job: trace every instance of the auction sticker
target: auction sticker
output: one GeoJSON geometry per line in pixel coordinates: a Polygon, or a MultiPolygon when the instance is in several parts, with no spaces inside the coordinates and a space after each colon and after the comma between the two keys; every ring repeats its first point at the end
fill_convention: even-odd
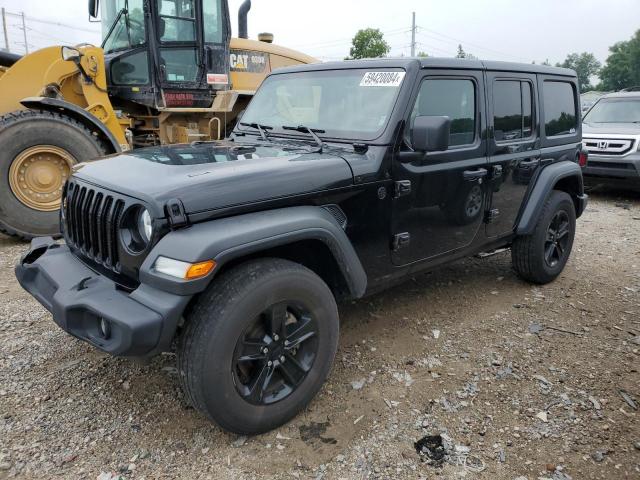
{"type": "Polygon", "coordinates": [[[399,87],[406,73],[404,72],[385,71],[387,72],[366,72],[363,77],[360,84],[361,87],[399,87]]]}

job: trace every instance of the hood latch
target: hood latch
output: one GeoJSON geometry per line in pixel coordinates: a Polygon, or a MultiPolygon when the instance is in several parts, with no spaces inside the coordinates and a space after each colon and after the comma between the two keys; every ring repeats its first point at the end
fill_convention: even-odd
{"type": "Polygon", "coordinates": [[[171,199],[166,203],[165,208],[166,214],[170,224],[171,229],[175,229],[187,226],[189,225],[189,220],[187,215],[185,211],[183,203],[178,199],[171,199]]]}

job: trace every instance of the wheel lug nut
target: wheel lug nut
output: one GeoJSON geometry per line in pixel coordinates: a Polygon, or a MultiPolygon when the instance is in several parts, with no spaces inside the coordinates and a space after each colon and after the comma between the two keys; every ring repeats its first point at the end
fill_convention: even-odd
{"type": "Polygon", "coordinates": [[[273,337],[274,341],[278,341],[279,340],[279,336],[276,334],[274,334],[273,337]]]}
{"type": "Polygon", "coordinates": [[[269,353],[268,352],[268,348],[264,347],[266,348],[263,348],[262,352],[265,354],[269,353]]]}
{"type": "Polygon", "coordinates": [[[285,361],[285,357],[286,356],[282,355],[279,360],[280,360],[280,362],[284,363],[285,361]]]}
{"type": "Polygon", "coordinates": [[[273,364],[273,362],[272,361],[268,361],[267,364],[268,366],[272,366],[273,364]]]}

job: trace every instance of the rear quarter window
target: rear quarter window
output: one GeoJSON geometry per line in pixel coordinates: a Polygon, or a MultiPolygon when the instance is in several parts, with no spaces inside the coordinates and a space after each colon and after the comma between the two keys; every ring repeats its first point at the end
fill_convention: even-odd
{"type": "Polygon", "coordinates": [[[577,129],[577,124],[578,120],[576,98],[573,84],[568,82],[559,81],[545,80],[543,91],[544,119],[545,133],[547,137],[551,137],[575,134],[577,129]]]}

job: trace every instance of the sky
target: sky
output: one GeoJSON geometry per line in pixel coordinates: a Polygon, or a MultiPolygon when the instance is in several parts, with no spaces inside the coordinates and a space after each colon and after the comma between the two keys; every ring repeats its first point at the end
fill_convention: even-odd
{"type": "MultiPolygon", "coordinates": [[[[536,0],[532,2],[517,0],[372,0],[323,0],[316,2],[301,0],[253,0],[249,18],[249,35],[255,39],[260,31],[275,34],[275,43],[299,50],[323,60],[339,60],[348,55],[352,37],[358,29],[370,27],[379,28],[392,48],[391,55],[410,55],[412,11],[416,13],[418,51],[423,51],[432,56],[454,56],[459,43],[468,52],[482,59],[530,62],[560,62],[571,52],[592,52],[602,63],[606,60],[609,46],[618,41],[629,39],[640,26],[640,0],[536,0]]],[[[0,0],[0,5],[9,13],[26,13],[27,39],[30,50],[56,44],[100,43],[100,25],[88,21],[87,0],[0,0]],[[44,23],[40,19],[58,24],[44,23]]],[[[24,40],[20,16],[7,15],[10,48],[17,53],[24,53],[24,40]]],[[[233,33],[237,34],[237,10],[243,0],[229,0],[233,33]]],[[[0,35],[0,48],[4,47],[4,40],[0,35]]]]}

